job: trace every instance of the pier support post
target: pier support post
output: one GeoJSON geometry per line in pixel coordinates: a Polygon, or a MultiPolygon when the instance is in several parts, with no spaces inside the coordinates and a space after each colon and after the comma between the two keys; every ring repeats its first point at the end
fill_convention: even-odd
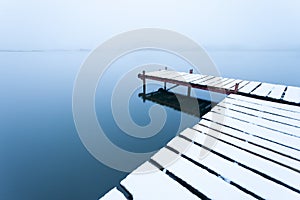
{"type": "MultiPolygon", "coordinates": [[[[188,87],[187,97],[188,96],[192,95],[191,94],[191,87],[188,87]]],[[[193,74],[193,69],[190,69],[189,72],[191,74],[193,74]]]]}
{"type": "Polygon", "coordinates": [[[236,83],[235,86],[234,93],[236,94],[238,91],[239,83],[236,83]]]}
{"type": "MultiPolygon", "coordinates": [[[[164,90],[166,90],[166,82],[164,82],[164,90]]],[[[165,67],[165,70],[167,70],[167,67],[165,67]]]]}
{"type": "Polygon", "coordinates": [[[142,79],[143,83],[143,102],[145,102],[146,90],[146,80],[145,75],[145,71],[144,69],[142,73],[143,73],[142,79]]]}

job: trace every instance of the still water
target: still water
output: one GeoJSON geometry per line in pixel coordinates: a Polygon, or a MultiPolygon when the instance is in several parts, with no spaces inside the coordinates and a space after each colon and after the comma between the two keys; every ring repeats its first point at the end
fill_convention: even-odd
{"type": "MultiPolygon", "coordinates": [[[[73,85],[81,64],[88,55],[88,51],[63,51],[59,52],[0,52],[0,59],[0,189],[0,199],[75,199],[98,199],[128,174],[110,168],[96,160],[85,148],[79,138],[74,124],[72,112],[72,97],[73,85]]],[[[169,107],[164,107],[167,116],[165,125],[160,132],[153,137],[145,139],[134,138],[124,133],[116,124],[110,110],[110,98],[115,85],[121,76],[133,67],[146,63],[159,63],[171,66],[180,71],[187,71],[190,67],[185,61],[162,52],[140,52],[133,55],[129,55],[113,63],[111,67],[104,75],[97,88],[95,101],[97,117],[108,138],[115,144],[124,149],[135,152],[144,152],[155,151],[163,146],[181,130],[178,126],[180,119],[181,113],[169,107]]],[[[216,64],[221,75],[227,77],[290,85],[300,86],[300,51],[209,51],[209,54],[216,64]]],[[[138,96],[142,88],[137,88],[131,95],[128,106],[133,121],[140,126],[144,126],[150,123],[148,111],[155,103],[148,101],[144,102],[138,96]]],[[[184,115],[190,119],[183,127],[190,127],[199,120],[197,117],[184,115]]],[[[157,90],[160,86],[152,83],[147,89],[149,92],[157,90]]],[[[196,96],[209,100],[209,95],[198,91],[196,96]]]]}

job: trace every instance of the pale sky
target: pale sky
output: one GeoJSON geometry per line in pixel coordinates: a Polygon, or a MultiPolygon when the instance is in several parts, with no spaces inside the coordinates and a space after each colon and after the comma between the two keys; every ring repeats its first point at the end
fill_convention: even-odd
{"type": "Polygon", "coordinates": [[[147,27],[163,28],[173,30],[186,35],[205,46],[244,46],[256,48],[300,48],[300,0],[294,0],[187,0],[183,1],[159,0],[113,0],[107,1],[97,0],[0,0],[0,49],[16,49],[87,48],[93,48],[112,36],[129,30],[147,27]]]}

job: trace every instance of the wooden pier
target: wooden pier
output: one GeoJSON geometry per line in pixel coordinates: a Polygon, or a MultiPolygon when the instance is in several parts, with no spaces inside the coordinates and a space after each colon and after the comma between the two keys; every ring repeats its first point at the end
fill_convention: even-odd
{"type": "Polygon", "coordinates": [[[217,77],[208,75],[192,74],[192,69],[189,73],[164,70],[158,70],[160,71],[149,72],[140,74],[137,76],[144,81],[144,90],[145,88],[146,79],[159,81],[172,84],[184,86],[216,92],[228,94],[232,94],[233,93],[265,100],[296,105],[300,105],[300,89],[299,87],[279,85],[275,84],[265,83],[254,81],[250,81],[237,79],[217,77]]]}
{"type": "Polygon", "coordinates": [[[198,124],[183,131],[150,159],[138,168],[150,168],[157,169],[155,173],[141,174],[130,173],[121,183],[119,187],[111,190],[102,199],[198,199],[300,199],[300,108],[299,104],[300,100],[300,88],[275,85],[248,81],[234,80],[184,73],[173,72],[165,71],[145,73],[141,77],[177,84],[192,83],[191,87],[221,90],[229,94],[226,98],[214,107],[211,111],[204,115],[198,124]],[[216,145],[212,148],[207,145],[207,140],[217,140],[216,145]],[[204,150],[211,152],[202,160],[199,153],[204,150]],[[165,158],[172,158],[177,161],[167,165],[165,158]],[[185,76],[184,81],[180,76],[185,76]],[[235,88],[238,82],[239,87],[235,88]]]}

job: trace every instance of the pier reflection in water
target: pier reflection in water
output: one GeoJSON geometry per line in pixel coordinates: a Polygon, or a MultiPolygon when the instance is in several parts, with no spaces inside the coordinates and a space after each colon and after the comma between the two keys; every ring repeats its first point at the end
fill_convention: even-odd
{"type": "Polygon", "coordinates": [[[174,109],[185,113],[191,115],[201,118],[202,116],[211,110],[212,106],[212,102],[198,98],[193,97],[180,94],[171,92],[167,90],[161,88],[157,90],[157,91],[149,93],[139,93],[139,97],[140,97],[145,101],[149,101],[165,106],[167,106],[174,109]],[[198,108],[194,108],[196,104],[198,108]]]}

